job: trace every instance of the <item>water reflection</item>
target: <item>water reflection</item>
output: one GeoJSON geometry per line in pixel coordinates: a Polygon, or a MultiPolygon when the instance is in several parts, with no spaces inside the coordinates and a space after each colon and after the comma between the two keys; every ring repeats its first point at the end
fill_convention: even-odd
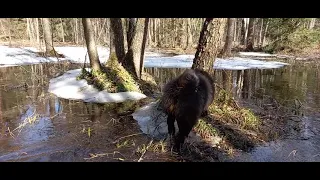
{"type": "MultiPolygon", "coordinates": [[[[232,93],[234,97],[241,99],[253,100],[260,99],[265,96],[269,96],[275,99],[284,105],[291,106],[294,100],[298,100],[307,107],[312,108],[320,108],[319,100],[320,88],[319,90],[320,82],[318,81],[319,75],[319,70],[317,65],[300,63],[296,63],[279,69],[260,69],[238,70],[234,71],[226,70],[216,70],[214,74],[217,85],[232,93]]],[[[146,71],[152,74],[156,79],[159,86],[162,86],[173,78],[182,73],[186,69],[182,68],[146,68],[146,71]]]]}

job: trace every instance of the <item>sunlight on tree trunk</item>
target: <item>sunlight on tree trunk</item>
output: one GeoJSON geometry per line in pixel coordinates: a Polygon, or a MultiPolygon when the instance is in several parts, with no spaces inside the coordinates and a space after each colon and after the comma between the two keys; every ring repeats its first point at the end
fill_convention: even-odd
{"type": "Polygon", "coordinates": [[[254,22],[255,18],[250,18],[249,20],[248,31],[247,38],[246,51],[253,51],[254,49],[253,50],[254,46],[254,34],[253,30],[254,26],[254,22]]]}
{"type": "Polygon", "coordinates": [[[213,71],[213,67],[215,59],[217,56],[221,42],[224,30],[226,25],[227,19],[225,18],[206,18],[203,24],[199,40],[197,49],[194,60],[193,61],[192,69],[202,69],[209,72],[209,71],[213,71]]]}
{"type": "Polygon", "coordinates": [[[50,55],[54,52],[52,37],[51,25],[50,20],[49,18],[42,18],[43,30],[45,45],[46,49],[45,53],[48,55],[50,55]]]}
{"type": "Polygon", "coordinates": [[[96,44],[95,44],[93,31],[90,19],[88,18],[82,18],[82,22],[83,26],[85,39],[88,51],[88,53],[90,61],[91,68],[97,71],[101,71],[101,65],[100,63],[98,54],[96,44]]]}
{"type": "Polygon", "coordinates": [[[124,37],[123,32],[124,34],[121,18],[110,18],[110,24],[113,36],[113,43],[115,47],[116,56],[117,56],[119,62],[122,63],[124,59],[125,55],[124,41],[124,37]]]}
{"type": "Polygon", "coordinates": [[[124,65],[125,68],[136,78],[140,77],[138,76],[140,72],[140,62],[142,46],[143,34],[143,29],[145,20],[142,18],[130,18],[129,23],[129,28],[127,32],[128,50],[125,56],[124,65]]]}
{"type": "Polygon", "coordinates": [[[221,57],[230,57],[231,55],[231,51],[233,44],[234,27],[234,23],[236,19],[234,18],[228,18],[227,33],[226,37],[226,41],[222,50],[221,57]]]}
{"type": "Polygon", "coordinates": [[[143,37],[141,50],[140,61],[140,67],[139,78],[141,79],[143,71],[144,63],[144,56],[146,44],[148,33],[149,18],[145,18],[144,28],[143,37]]]}

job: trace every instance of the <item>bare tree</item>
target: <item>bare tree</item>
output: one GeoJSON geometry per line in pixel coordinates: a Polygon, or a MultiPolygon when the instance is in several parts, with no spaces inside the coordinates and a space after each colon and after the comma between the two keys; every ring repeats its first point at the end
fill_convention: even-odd
{"type": "Polygon", "coordinates": [[[192,47],[193,45],[193,41],[192,30],[191,25],[192,27],[191,18],[188,18],[187,21],[187,35],[188,33],[187,38],[187,49],[192,47]]]}
{"type": "Polygon", "coordinates": [[[115,47],[115,52],[119,62],[122,63],[123,59],[124,61],[125,54],[124,41],[124,37],[123,32],[124,34],[121,18],[110,18],[111,31],[113,35],[113,44],[115,47]]]}
{"type": "Polygon", "coordinates": [[[88,51],[89,58],[90,60],[90,64],[92,69],[97,71],[101,71],[101,65],[100,63],[98,54],[96,45],[94,39],[94,34],[91,22],[89,18],[82,18],[82,21],[84,33],[86,43],[88,51]]]}
{"type": "Polygon", "coordinates": [[[262,42],[262,48],[264,46],[267,32],[268,30],[269,21],[270,20],[266,19],[267,22],[265,28],[263,37],[262,42]]]}
{"type": "Polygon", "coordinates": [[[123,63],[124,67],[136,78],[140,77],[138,76],[140,72],[140,66],[141,54],[143,38],[143,33],[144,19],[140,18],[130,18],[128,27],[129,27],[127,32],[128,50],[125,56],[125,59],[123,63]]]}
{"type": "Polygon", "coordinates": [[[143,71],[144,63],[144,56],[146,45],[146,44],[148,33],[149,18],[146,18],[145,21],[144,28],[143,37],[141,50],[140,61],[140,67],[139,78],[141,79],[143,71]]]}
{"type": "Polygon", "coordinates": [[[213,70],[213,67],[215,59],[218,53],[222,38],[224,29],[225,29],[226,24],[227,20],[224,18],[206,18],[203,24],[199,40],[197,49],[194,60],[193,61],[192,69],[202,69],[209,72],[213,70]]]}
{"type": "Polygon", "coordinates": [[[54,55],[55,53],[53,46],[52,35],[50,19],[48,18],[42,18],[43,31],[45,44],[46,49],[45,53],[48,55],[54,55]]]}
{"type": "Polygon", "coordinates": [[[61,28],[62,41],[65,42],[65,36],[63,24],[62,18],[60,18],[61,28]]]}
{"type": "Polygon", "coordinates": [[[260,49],[262,45],[262,36],[264,21],[263,23],[263,18],[261,18],[261,22],[259,34],[259,38],[258,45],[260,49]]]}
{"type": "Polygon", "coordinates": [[[231,55],[231,51],[233,43],[234,29],[234,22],[237,20],[234,18],[228,18],[227,33],[226,37],[226,41],[224,45],[224,48],[222,49],[221,56],[224,57],[229,57],[231,55]]]}
{"type": "Polygon", "coordinates": [[[9,46],[10,48],[12,44],[11,33],[11,20],[9,17],[9,26],[8,30],[9,34],[8,33],[9,37],[9,46]]]}
{"type": "Polygon", "coordinates": [[[249,20],[248,31],[247,38],[246,51],[253,51],[254,43],[254,22],[255,18],[250,18],[249,20]]]}

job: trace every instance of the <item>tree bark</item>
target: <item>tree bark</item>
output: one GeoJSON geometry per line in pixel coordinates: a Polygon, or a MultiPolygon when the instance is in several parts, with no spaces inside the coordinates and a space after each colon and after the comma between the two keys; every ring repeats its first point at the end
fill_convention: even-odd
{"type": "Polygon", "coordinates": [[[64,34],[64,30],[62,18],[60,18],[61,28],[62,37],[62,41],[65,42],[64,34]]]}
{"type": "Polygon", "coordinates": [[[244,17],[241,22],[242,22],[241,35],[241,45],[245,45],[246,39],[246,22],[244,17]]]}
{"type": "Polygon", "coordinates": [[[197,49],[194,60],[193,61],[192,69],[200,69],[210,72],[208,71],[213,71],[213,68],[214,62],[220,47],[224,29],[226,25],[226,18],[206,18],[203,24],[199,40],[197,49]]]}
{"type": "Polygon", "coordinates": [[[254,43],[254,32],[253,34],[254,22],[255,18],[250,18],[249,21],[248,29],[247,40],[246,51],[253,51],[254,43]]]}
{"type": "Polygon", "coordinates": [[[187,29],[188,27],[186,23],[186,19],[185,18],[181,18],[179,25],[180,25],[179,32],[180,30],[180,47],[184,49],[187,49],[187,37],[188,39],[187,29]]]}
{"type": "Polygon", "coordinates": [[[30,24],[29,20],[30,22],[29,18],[26,18],[27,24],[27,35],[29,36],[29,40],[31,44],[32,42],[31,33],[30,28],[30,24]]]}
{"type": "Polygon", "coordinates": [[[101,65],[100,63],[98,54],[96,45],[94,40],[94,36],[91,22],[89,18],[82,18],[82,21],[84,33],[86,43],[88,51],[89,58],[90,60],[90,64],[92,69],[97,71],[101,71],[101,65]]]}
{"type": "MultiPolygon", "coordinates": [[[[109,45],[110,47],[110,52],[109,56],[110,58],[112,54],[115,53],[116,54],[115,46],[114,42],[115,44],[115,38],[114,40],[115,36],[114,38],[114,33],[111,27],[109,30],[110,31],[109,35],[110,37],[110,41],[109,45]]],[[[118,57],[117,57],[119,62],[120,62],[118,57]]]]}
{"type": "Polygon", "coordinates": [[[235,18],[234,23],[234,32],[233,37],[234,37],[233,41],[236,42],[237,42],[237,18],[235,18]]]}
{"type": "Polygon", "coordinates": [[[9,35],[8,33],[9,37],[9,46],[10,48],[12,44],[11,39],[11,20],[9,17],[9,24],[8,29],[9,35]]]}
{"type": "Polygon", "coordinates": [[[264,21],[263,23],[263,18],[261,18],[261,22],[259,36],[259,40],[258,45],[259,43],[259,48],[261,48],[262,44],[262,37],[263,27],[264,21]]]}
{"type": "Polygon", "coordinates": [[[141,50],[140,61],[140,67],[139,78],[141,79],[143,71],[144,63],[144,56],[146,45],[146,44],[148,33],[149,18],[145,18],[144,28],[143,37],[141,50]]]}
{"type": "Polygon", "coordinates": [[[263,37],[262,42],[262,48],[264,46],[265,42],[266,35],[268,30],[269,20],[267,19],[266,27],[265,28],[263,37]]]}
{"type": "Polygon", "coordinates": [[[115,47],[116,56],[117,56],[119,62],[122,63],[124,59],[125,55],[124,41],[123,28],[121,18],[110,18],[110,23],[112,31],[113,36],[113,43],[115,47]]]}
{"type": "Polygon", "coordinates": [[[231,55],[231,51],[233,43],[234,29],[234,23],[236,19],[234,18],[228,18],[228,25],[227,32],[226,41],[224,45],[224,47],[221,54],[222,57],[230,57],[231,55]]]}
{"type": "Polygon", "coordinates": [[[186,49],[192,48],[193,42],[191,27],[191,18],[187,18],[187,42],[186,49]]]}
{"type": "Polygon", "coordinates": [[[38,45],[40,46],[38,47],[42,46],[40,44],[40,38],[39,25],[39,18],[34,19],[36,20],[36,26],[35,24],[36,28],[36,36],[38,37],[36,37],[38,45]]]}
{"type": "Polygon", "coordinates": [[[43,29],[44,39],[45,43],[46,51],[45,53],[49,55],[51,55],[54,51],[52,37],[51,25],[50,20],[49,18],[42,18],[43,24],[43,29]]]}
{"type": "Polygon", "coordinates": [[[128,50],[125,57],[123,64],[127,71],[129,71],[135,78],[139,78],[140,68],[140,63],[142,46],[143,34],[144,19],[140,18],[134,19],[136,18],[130,18],[129,23],[128,36],[127,41],[128,39],[128,50]]]}

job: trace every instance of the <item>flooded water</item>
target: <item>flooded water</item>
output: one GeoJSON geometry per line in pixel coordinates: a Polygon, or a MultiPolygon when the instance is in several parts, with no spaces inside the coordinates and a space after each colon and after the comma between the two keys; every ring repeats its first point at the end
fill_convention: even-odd
{"type": "MultiPolygon", "coordinates": [[[[320,81],[320,67],[318,62],[304,62],[292,61],[290,66],[286,66],[278,69],[257,69],[230,71],[222,70],[216,70],[215,74],[216,82],[218,86],[232,92],[233,96],[248,107],[262,107],[267,100],[277,104],[281,108],[286,110],[286,113],[298,117],[299,121],[289,120],[286,122],[288,131],[283,138],[276,141],[270,142],[262,146],[254,148],[252,152],[247,153],[243,153],[233,159],[235,161],[320,161],[320,81]]],[[[183,72],[184,68],[178,69],[172,69],[150,68],[147,71],[155,76],[161,86],[177,75],[183,72]]]]}
{"type": "MultiPolygon", "coordinates": [[[[135,152],[138,147],[149,143],[150,139],[141,133],[137,123],[128,115],[117,115],[118,111],[126,108],[126,103],[97,104],[78,101],[60,99],[48,93],[48,84],[50,79],[58,74],[71,69],[79,68],[79,65],[69,64],[39,64],[24,66],[0,68],[0,161],[135,161],[140,158],[135,152]]],[[[243,153],[234,160],[239,161],[320,161],[320,111],[320,69],[316,62],[307,63],[297,62],[290,62],[291,65],[280,69],[262,70],[227,71],[217,70],[215,74],[218,85],[230,90],[236,98],[245,104],[253,104],[260,105],[262,100],[269,97],[288,109],[288,112],[294,112],[302,118],[300,122],[288,121],[288,126],[300,127],[290,131],[284,139],[269,143],[265,146],[257,147],[250,153],[243,153]]],[[[146,71],[153,75],[160,86],[167,82],[184,71],[184,68],[147,68],[146,71]]],[[[145,161],[176,161],[167,154],[163,156],[157,155],[145,155],[145,161]]]]}
{"type": "MultiPolygon", "coordinates": [[[[126,106],[131,102],[123,103],[112,103],[106,104],[84,103],[80,101],[68,100],[58,98],[48,92],[48,84],[50,79],[61,72],[81,67],[78,65],[39,64],[28,66],[0,68],[0,157],[0,161],[120,161],[132,161],[138,158],[134,153],[138,146],[148,143],[150,140],[140,132],[137,123],[128,115],[126,115],[126,106]],[[132,138],[124,138],[127,136],[132,138]],[[121,116],[117,115],[120,112],[121,116]],[[27,87],[23,86],[25,83],[27,87]]],[[[152,161],[170,161],[169,157],[164,160],[159,157],[153,157],[152,161]]]]}

